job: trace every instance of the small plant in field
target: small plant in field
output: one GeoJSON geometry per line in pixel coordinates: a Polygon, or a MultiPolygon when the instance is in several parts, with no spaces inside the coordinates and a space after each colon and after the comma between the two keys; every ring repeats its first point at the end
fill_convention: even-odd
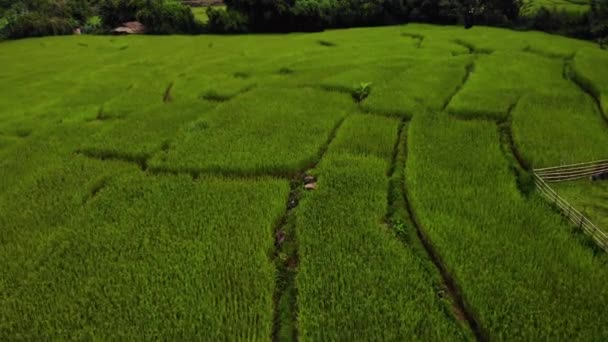
{"type": "Polygon", "coordinates": [[[405,236],[406,234],[406,227],[404,223],[400,221],[396,221],[394,222],[393,223],[393,227],[398,236],[405,236]]]}
{"type": "Polygon", "coordinates": [[[336,44],[332,42],[324,40],[319,40],[318,43],[319,45],[327,47],[332,47],[336,46],[336,44]]]}
{"type": "Polygon", "coordinates": [[[371,92],[371,88],[372,84],[371,82],[361,82],[359,85],[354,88],[352,95],[356,102],[361,102],[366,98],[368,97],[371,92]]]}
{"type": "Polygon", "coordinates": [[[294,70],[287,67],[281,67],[283,68],[279,69],[278,73],[281,74],[285,75],[290,74],[291,74],[295,71],[294,70]]]}
{"type": "Polygon", "coordinates": [[[250,73],[246,72],[238,71],[240,72],[236,72],[232,75],[236,78],[246,79],[250,77],[250,73]]]}

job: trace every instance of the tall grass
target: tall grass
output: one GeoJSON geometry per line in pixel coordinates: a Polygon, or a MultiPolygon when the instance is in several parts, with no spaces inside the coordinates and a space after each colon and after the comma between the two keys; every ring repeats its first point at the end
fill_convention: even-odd
{"type": "Polygon", "coordinates": [[[574,235],[575,228],[571,227],[536,196],[527,198],[521,195],[500,147],[498,132],[493,122],[459,121],[442,114],[415,117],[410,125],[409,140],[409,153],[406,176],[411,201],[422,227],[438,251],[445,265],[457,280],[468,303],[489,335],[498,340],[510,339],[521,340],[555,339],[603,340],[608,337],[607,318],[603,313],[607,304],[608,289],[604,286],[608,280],[605,254],[597,256],[574,235]]]}
{"type": "Polygon", "coordinates": [[[172,148],[154,158],[151,164],[153,168],[199,172],[211,172],[291,174],[303,169],[316,160],[321,146],[326,143],[332,131],[346,114],[355,110],[351,98],[338,94],[332,94],[318,90],[304,88],[295,90],[263,89],[253,91],[243,95],[236,101],[231,101],[219,106],[215,111],[186,127],[172,148]]]}
{"type": "Polygon", "coordinates": [[[204,178],[196,182],[187,176],[156,177],[134,174],[111,178],[72,220],[64,223],[66,227],[46,240],[43,253],[35,255],[13,287],[3,289],[0,314],[0,336],[6,339],[16,336],[26,339],[136,339],[142,337],[164,339],[196,339],[202,336],[212,339],[268,340],[271,334],[275,270],[269,256],[274,244],[273,225],[282,214],[289,187],[286,181],[263,179],[245,181],[204,178]]]}
{"type": "Polygon", "coordinates": [[[436,118],[427,108],[466,118],[508,122],[510,108],[516,148],[532,166],[596,157],[603,154],[606,134],[593,103],[607,93],[602,69],[607,55],[589,43],[533,32],[410,24],[405,26],[335,30],[311,34],[224,36],[80,36],[0,42],[0,265],[0,339],[222,339],[269,340],[276,303],[272,302],[277,273],[273,265],[273,227],[284,212],[290,177],[311,168],[324,155],[317,169],[317,190],[307,193],[296,215],[301,262],[297,278],[297,312],[286,306],[302,339],[469,339],[471,334],[454,320],[436,273],[408,224],[406,228],[385,222],[387,217],[408,221],[401,190],[404,154],[393,154],[401,118],[414,118],[409,147],[413,157],[406,173],[413,207],[491,339],[604,339],[605,276],[597,260],[543,202],[521,197],[499,147],[495,122],[462,123],[446,117],[436,118]],[[357,105],[349,94],[360,82],[373,82],[370,95],[357,105]],[[571,59],[572,77],[564,77],[564,65],[571,59]]]}
{"type": "Polygon", "coordinates": [[[527,162],[537,168],[597,160],[608,159],[608,125],[599,112],[595,103],[589,96],[573,87],[570,92],[564,92],[554,95],[524,95],[513,112],[513,128],[514,140],[519,151],[527,162]]]}
{"type": "Polygon", "coordinates": [[[318,189],[306,195],[298,209],[297,223],[300,263],[297,278],[299,330],[302,340],[368,340],[372,339],[391,340],[415,339],[432,340],[462,340],[467,336],[446,310],[448,303],[441,303],[432,281],[411,249],[400,242],[391,229],[382,222],[387,210],[388,168],[397,135],[397,121],[367,116],[354,116],[347,119],[320,165],[314,172],[318,178],[318,189]]]}

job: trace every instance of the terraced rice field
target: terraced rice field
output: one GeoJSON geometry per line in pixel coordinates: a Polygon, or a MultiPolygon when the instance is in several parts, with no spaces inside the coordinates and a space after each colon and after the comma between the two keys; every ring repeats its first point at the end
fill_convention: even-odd
{"type": "MultiPolygon", "coordinates": [[[[310,34],[227,36],[62,37],[2,42],[0,50],[0,340],[94,339],[319,340],[608,340],[608,258],[534,191],[530,169],[608,158],[608,54],[591,43],[533,32],[526,33],[479,27],[471,29],[413,25],[339,30],[310,34]],[[372,82],[370,94],[359,103],[352,95],[361,82],[372,82]]],[[[595,195],[574,201],[599,213],[605,184],[579,182],[562,190],[595,195]]]]}
{"type": "Polygon", "coordinates": [[[578,13],[583,14],[589,11],[590,7],[590,0],[525,0],[521,10],[523,14],[533,14],[537,11],[542,7],[544,7],[549,10],[563,11],[573,13],[578,13]]]}

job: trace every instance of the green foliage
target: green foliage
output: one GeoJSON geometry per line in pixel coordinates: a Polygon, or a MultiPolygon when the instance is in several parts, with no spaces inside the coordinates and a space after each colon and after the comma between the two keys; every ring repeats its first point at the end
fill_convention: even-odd
{"type": "Polygon", "coordinates": [[[102,24],[107,28],[114,28],[125,22],[133,21],[136,17],[136,13],[143,4],[143,0],[102,0],[99,6],[99,15],[100,15],[102,24]]]}
{"type": "Polygon", "coordinates": [[[150,33],[161,34],[191,33],[195,33],[199,28],[196,22],[190,7],[173,0],[165,0],[161,1],[148,1],[145,5],[140,7],[136,13],[136,19],[145,25],[148,29],[150,33]]]}
{"type": "Polygon", "coordinates": [[[361,82],[358,86],[354,87],[352,94],[352,95],[356,102],[361,102],[369,96],[371,92],[372,88],[371,89],[372,83],[370,82],[361,82]]]}
{"type": "Polygon", "coordinates": [[[175,0],[103,0],[99,7],[99,11],[103,25],[107,28],[114,28],[122,23],[136,20],[145,25],[150,33],[161,34],[190,33],[198,33],[201,29],[195,19],[190,7],[186,6],[175,0]]]}
{"type": "Polygon", "coordinates": [[[0,15],[5,16],[6,23],[1,28],[5,36],[12,39],[53,35],[63,35],[72,34],[74,29],[84,24],[92,13],[92,6],[89,0],[68,0],[64,1],[48,0],[23,0],[12,2],[10,6],[0,4],[4,9],[0,15]]]}
{"type": "Polygon", "coordinates": [[[209,32],[216,33],[242,33],[248,31],[247,22],[247,18],[239,12],[231,10],[226,10],[223,8],[208,7],[206,11],[207,21],[206,27],[209,32]]]}
{"type": "Polygon", "coordinates": [[[5,35],[9,38],[14,39],[30,37],[36,37],[52,35],[65,35],[72,34],[74,29],[78,25],[73,20],[59,17],[51,17],[35,12],[31,12],[8,17],[8,20],[4,30],[5,35]]]}
{"type": "Polygon", "coordinates": [[[308,0],[286,1],[242,0],[226,0],[228,9],[237,11],[248,17],[251,29],[255,31],[316,31],[329,27],[345,27],[371,25],[391,24],[403,22],[407,20],[451,24],[462,22],[467,13],[474,13],[480,23],[501,25],[516,20],[519,15],[520,4],[518,0],[479,0],[475,1],[455,0],[434,1],[422,0],[401,1],[387,0],[308,0]]]}
{"type": "Polygon", "coordinates": [[[598,39],[608,39],[608,0],[591,0],[590,22],[591,28],[591,34],[598,39]]]}
{"type": "Polygon", "coordinates": [[[576,14],[586,14],[590,9],[590,0],[524,0],[521,9],[523,15],[528,16],[534,15],[535,13],[543,8],[546,10],[554,12],[566,12],[576,14]]]}

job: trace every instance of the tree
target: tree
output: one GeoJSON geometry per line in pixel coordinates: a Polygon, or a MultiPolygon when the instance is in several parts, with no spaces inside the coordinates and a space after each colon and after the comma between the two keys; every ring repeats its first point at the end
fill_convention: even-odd
{"type": "Polygon", "coordinates": [[[608,0],[591,0],[591,8],[589,16],[590,25],[590,29],[591,33],[595,38],[605,42],[608,38],[608,0]]]}

